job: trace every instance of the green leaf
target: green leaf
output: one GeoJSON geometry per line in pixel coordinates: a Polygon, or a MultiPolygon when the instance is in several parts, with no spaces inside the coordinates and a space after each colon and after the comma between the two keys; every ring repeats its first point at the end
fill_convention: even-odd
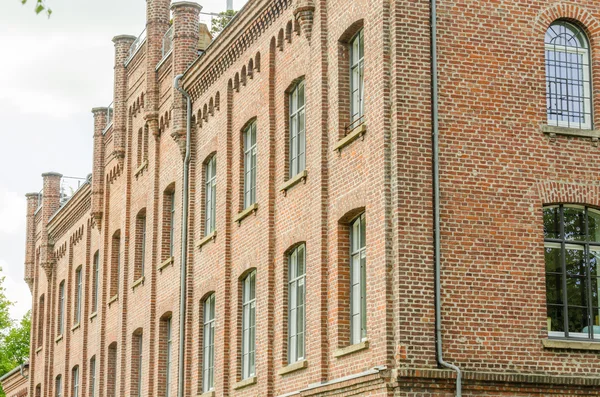
{"type": "Polygon", "coordinates": [[[35,9],[36,14],[40,14],[45,8],[42,4],[38,4],[35,9]]]}

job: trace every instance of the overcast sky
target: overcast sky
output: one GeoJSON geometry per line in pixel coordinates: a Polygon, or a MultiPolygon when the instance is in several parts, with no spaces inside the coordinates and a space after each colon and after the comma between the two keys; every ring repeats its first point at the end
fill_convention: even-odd
{"type": "MultiPolygon", "coordinates": [[[[84,177],[91,172],[93,121],[91,111],[93,107],[106,106],[112,101],[114,54],[112,37],[121,34],[138,35],[145,27],[145,0],[46,0],[46,4],[54,11],[51,18],[33,13],[34,0],[22,7],[21,0],[0,0],[0,40],[2,51],[0,67],[0,263],[9,299],[17,302],[10,313],[17,320],[31,307],[31,293],[23,280],[24,262],[26,209],[25,194],[42,190],[42,172],[55,171],[67,176],[84,177]]],[[[226,0],[197,0],[203,7],[203,12],[220,12],[226,9],[226,0]]],[[[234,9],[238,10],[245,4],[246,0],[234,0],[234,9]]]]}

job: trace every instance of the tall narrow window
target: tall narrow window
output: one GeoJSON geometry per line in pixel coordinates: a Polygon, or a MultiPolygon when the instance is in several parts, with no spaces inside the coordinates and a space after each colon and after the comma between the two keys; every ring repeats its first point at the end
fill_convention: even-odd
{"type": "Polygon", "coordinates": [[[82,289],[82,268],[81,266],[76,270],[75,279],[75,296],[74,319],[74,324],[80,324],[81,314],[82,289]]]}
{"type": "Polygon", "coordinates": [[[205,300],[204,305],[203,338],[203,392],[208,392],[214,388],[214,349],[215,327],[215,294],[213,293],[205,300]]]}
{"type": "Polygon", "coordinates": [[[350,278],[351,285],[350,302],[351,308],[350,312],[351,316],[351,340],[352,344],[356,344],[366,339],[367,334],[366,325],[366,231],[365,214],[363,213],[352,223],[350,232],[351,246],[350,278]]]}
{"type": "Polygon", "coordinates": [[[91,358],[90,363],[90,374],[89,378],[90,386],[90,391],[89,396],[92,397],[96,397],[96,359],[95,355],[91,358]]]}
{"type": "Polygon", "coordinates": [[[73,391],[72,396],[75,397],[79,397],[79,366],[75,366],[72,371],[72,372],[73,391]]]}
{"type": "Polygon", "coordinates": [[[290,130],[289,133],[290,140],[289,145],[289,175],[291,179],[305,169],[305,85],[304,80],[297,84],[290,94],[289,99],[290,116],[289,125],[290,130]]]}
{"type": "Polygon", "coordinates": [[[112,245],[111,250],[112,254],[111,259],[111,278],[110,293],[111,299],[117,296],[119,292],[120,284],[120,260],[121,252],[120,254],[121,246],[120,231],[117,231],[113,236],[112,241],[112,245]]]}
{"type": "Polygon", "coordinates": [[[134,275],[135,281],[143,277],[145,273],[146,257],[146,210],[142,209],[138,214],[136,218],[136,228],[135,251],[135,266],[134,275]]]}
{"type": "Polygon", "coordinates": [[[205,166],[206,181],[205,192],[206,197],[205,200],[205,237],[215,231],[216,211],[216,156],[213,156],[205,166]]]}
{"type": "Polygon", "coordinates": [[[175,191],[169,194],[170,207],[169,210],[170,219],[169,217],[169,257],[174,257],[174,248],[175,226],[175,191]]]}
{"type": "Polygon", "coordinates": [[[55,384],[55,396],[57,397],[61,397],[63,396],[62,385],[62,377],[63,376],[59,375],[56,377],[55,384]]]}
{"type": "Polygon", "coordinates": [[[117,397],[117,343],[113,342],[108,349],[108,363],[107,370],[108,368],[107,381],[107,397],[117,397]]]}
{"type": "Polygon", "coordinates": [[[256,271],[252,271],[243,281],[242,290],[242,373],[242,379],[246,379],[255,375],[255,328],[256,312],[255,291],[256,271]]]}
{"type": "Polygon", "coordinates": [[[582,29],[571,23],[563,20],[559,20],[552,24],[547,31],[545,38],[546,62],[547,110],[548,124],[555,126],[584,129],[592,129],[592,117],[590,65],[590,52],[588,39],[582,29]]]}
{"type": "Polygon", "coordinates": [[[42,294],[39,299],[38,308],[38,332],[37,339],[38,347],[44,346],[43,345],[43,338],[45,322],[45,318],[44,314],[45,310],[45,298],[44,294],[42,294]]]}
{"type": "Polygon", "coordinates": [[[99,258],[99,251],[97,251],[94,256],[93,261],[93,284],[92,295],[93,293],[92,300],[92,313],[96,313],[98,308],[99,286],[99,271],[100,267],[99,258]]]}
{"type": "Polygon", "coordinates": [[[170,317],[162,320],[162,331],[161,360],[164,359],[164,381],[165,385],[164,394],[165,397],[171,397],[171,370],[172,348],[172,321],[170,317]]]}
{"type": "Polygon", "coordinates": [[[299,361],[305,358],[305,295],[306,289],[305,274],[306,270],[305,265],[305,245],[300,245],[290,253],[288,260],[288,300],[288,364],[299,361]]]}
{"type": "Polygon", "coordinates": [[[362,123],[364,112],[364,33],[362,28],[351,41],[350,46],[350,68],[351,78],[350,82],[351,102],[351,129],[362,123]]]}
{"type": "Polygon", "coordinates": [[[549,336],[572,338],[600,339],[600,274],[597,267],[600,262],[600,211],[589,207],[578,205],[553,205],[544,208],[545,259],[546,275],[547,317],[549,336]]]}
{"type": "Polygon", "coordinates": [[[131,367],[132,371],[131,394],[136,396],[141,397],[142,383],[143,354],[143,334],[141,330],[139,330],[134,333],[133,337],[132,346],[132,356],[131,367]]]}
{"type": "Polygon", "coordinates": [[[256,121],[254,121],[246,128],[243,135],[244,145],[244,208],[248,208],[256,202],[256,172],[257,164],[256,121]]]}
{"type": "Polygon", "coordinates": [[[58,335],[62,335],[64,331],[64,312],[65,304],[64,300],[65,296],[65,283],[66,282],[62,281],[59,286],[58,309],[58,335]]]}

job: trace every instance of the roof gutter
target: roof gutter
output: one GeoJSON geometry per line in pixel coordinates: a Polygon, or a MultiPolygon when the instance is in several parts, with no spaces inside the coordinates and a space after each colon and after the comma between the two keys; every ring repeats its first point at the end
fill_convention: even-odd
{"type": "Polygon", "coordinates": [[[183,195],[182,218],[182,236],[181,257],[180,280],[180,299],[179,322],[179,345],[178,386],[177,397],[184,397],[184,359],[186,331],[185,326],[187,294],[187,268],[188,246],[188,229],[189,215],[188,211],[189,203],[189,166],[191,159],[191,132],[192,102],[191,97],[188,92],[183,89],[180,84],[183,74],[175,76],[174,87],[186,98],[187,106],[186,137],[186,148],[184,160],[183,179],[183,195]]]}
{"type": "Polygon", "coordinates": [[[437,0],[431,0],[431,76],[432,104],[432,130],[433,152],[433,174],[434,196],[434,239],[435,273],[434,277],[435,281],[435,327],[436,355],[437,363],[441,366],[452,370],[456,372],[456,397],[462,397],[462,375],[461,371],[457,366],[445,361],[443,357],[442,332],[441,299],[441,249],[440,206],[440,186],[439,163],[439,121],[438,64],[437,41],[437,0]]]}

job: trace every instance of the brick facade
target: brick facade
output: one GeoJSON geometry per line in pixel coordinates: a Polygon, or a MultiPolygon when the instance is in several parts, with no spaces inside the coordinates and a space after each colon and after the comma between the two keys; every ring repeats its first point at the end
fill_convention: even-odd
{"type": "MultiPolygon", "coordinates": [[[[137,396],[139,370],[142,396],[177,395],[180,328],[180,270],[182,250],[183,155],[187,144],[191,147],[185,331],[184,396],[452,396],[456,381],[454,372],[438,368],[435,355],[430,8],[427,0],[251,0],[199,58],[196,44],[206,40],[198,26],[200,8],[194,3],[147,0],[147,38],[141,44],[132,36],[115,36],[114,116],[107,126],[108,108],[94,108],[94,152],[92,176],[65,205],[60,206],[60,174],[44,174],[44,189],[40,204],[37,195],[28,195],[25,276],[33,295],[29,395],[54,397],[57,375],[61,375],[64,396],[73,396],[73,367],[79,366],[79,396],[91,396],[91,359],[96,365],[94,392],[97,397],[137,396]],[[350,347],[350,224],[364,212],[366,221],[366,341],[350,347]],[[305,359],[288,364],[288,254],[302,243],[306,248],[305,359]],[[289,179],[289,94],[302,79],[305,84],[306,173],[289,179]],[[242,281],[256,270],[256,377],[242,380],[242,281]],[[350,42],[361,28],[364,34],[364,124],[350,132],[350,42]],[[215,293],[214,391],[203,394],[203,302],[215,293]],[[244,205],[244,129],[254,121],[257,129],[256,204],[248,210],[244,205]],[[214,231],[206,230],[206,163],[216,157],[216,221],[214,231]],[[174,76],[183,73],[182,86],[192,97],[191,143],[186,141],[186,100],[173,85],[174,76]],[[75,323],[76,269],[83,271],[83,302],[80,322],[75,323]],[[64,332],[58,333],[59,285],[65,280],[64,332]],[[172,11],[173,51],[161,51],[172,11]],[[93,310],[96,254],[99,258],[97,310],[93,310]],[[143,216],[145,239],[139,240],[143,216]]],[[[443,343],[445,359],[464,370],[463,396],[600,396],[600,360],[595,343],[548,343],[542,207],[554,203],[577,203],[600,207],[598,139],[546,134],[544,35],[551,22],[564,18],[584,26],[591,44],[593,93],[600,93],[600,4],[593,0],[547,2],[539,0],[486,1],[438,0],[443,343]]]]}

